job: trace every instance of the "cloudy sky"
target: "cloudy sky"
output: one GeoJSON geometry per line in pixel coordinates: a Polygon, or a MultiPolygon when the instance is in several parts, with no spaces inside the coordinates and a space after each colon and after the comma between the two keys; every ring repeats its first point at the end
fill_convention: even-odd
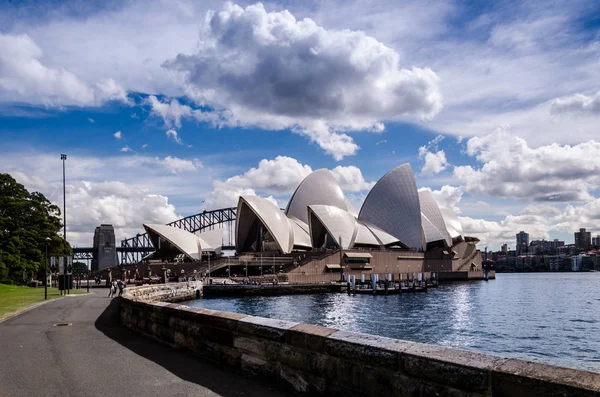
{"type": "Polygon", "coordinates": [[[0,4],[0,172],[8,172],[29,189],[41,191],[54,202],[62,203],[61,153],[67,153],[67,193],[68,237],[73,245],[91,246],[93,229],[101,223],[113,223],[119,240],[140,232],[142,222],[166,222],[204,210],[236,205],[238,194],[259,194],[284,206],[299,181],[314,169],[327,168],[334,173],[352,204],[358,209],[372,184],[393,167],[409,161],[414,170],[419,188],[430,188],[441,205],[456,209],[468,234],[481,238],[481,247],[498,248],[503,242],[514,248],[516,232],[527,230],[532,238],[560,238],[572,243],[574,230],[582,226],[600,234],[600,6],[597,0],[561,2],[504,0],[481,7],[482,2],[444,0],[372,1],[290,1],[264,3],[172,0],[118,1],[29,1],[0,4]]]}

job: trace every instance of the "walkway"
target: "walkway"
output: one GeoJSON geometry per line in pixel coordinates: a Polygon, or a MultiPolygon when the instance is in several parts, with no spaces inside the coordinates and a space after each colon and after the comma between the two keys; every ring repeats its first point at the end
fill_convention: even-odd
{"type": "Polygon", "coordinates": [[[104,295],[104,290],[97,290],[92,295],[72,296],[49,303],[6,321],[0,324],[0,396],[112,396],[258,396],[283,396],[287,394],[253,380],[243,374],[206,362],[195,356],[168,347],[123,327],[118,320],[118,299],[111,300],[104,295]],[[71,325],[55,326],[60,323],[71,325]]]}

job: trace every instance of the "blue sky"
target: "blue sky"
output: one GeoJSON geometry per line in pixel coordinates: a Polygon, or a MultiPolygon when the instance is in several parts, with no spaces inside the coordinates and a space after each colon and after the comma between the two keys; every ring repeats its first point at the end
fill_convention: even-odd
{"type": "Polygon", "coordinates": [[[600,145],[597,141],[600,115],[600,4],[595,1],[554,2],[524,1],[477,2],[469,1],[348,1],[237,3],[180,1],[131,2],[16,2],[0,8],[0,112],[1,172],[8,172],[30,189],[39,190],[56,202],[62,201],[60,153],[67,153],[69,234],[74,245],[90,245],[93,228],[100,223],[114,223],[119,239],[136,233],[144,222],[166,222],[201,210],[234,205],[239,194],[260,194],[284,206],[296,185],[309,171],[324,167],[333,171],[351,203],[358,209],[372,184],[390,169],[408,161],[415,172],[418,188],[431,188],[439,204],[456,209],[467,232],[482,239],[482,247],[514,246],[514,234],[525,229],[534,238],[560,238],[570,242],[575,229],[585,227],[600,235],[600,145]]]}

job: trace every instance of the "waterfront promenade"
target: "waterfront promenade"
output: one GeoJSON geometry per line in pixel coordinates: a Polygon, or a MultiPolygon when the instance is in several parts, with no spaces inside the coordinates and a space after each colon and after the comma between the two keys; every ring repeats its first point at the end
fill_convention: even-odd
{"type": "Polygon", "coordinates": [[[0,396],[124,396],[131,395],[147,396],[186,395],[203,396],[285,396],[280,391],[250,379],[247,375],[217,366],[192,355],[161,344],[128,329],[120,324],[118,313],[118,300],[106,298],[104,289],[88,295],[67,297],[44,305],[0,323],[0,396]]]}

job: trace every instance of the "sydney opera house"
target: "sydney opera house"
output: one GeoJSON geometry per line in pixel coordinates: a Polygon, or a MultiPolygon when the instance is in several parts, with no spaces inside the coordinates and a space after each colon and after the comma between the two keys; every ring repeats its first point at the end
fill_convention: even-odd
{"type": "Polygon", "coordinates": [[[339,280],[342,274],[394,274],[420,272],[440,272],[450,278],[468,279],[481,272],[481,256],[475,245],[478,239],[464,235],[460,221],[452,209],[439,207],[429,190],[418,191],[410,164],[403,164],[389,171],[372,188],[358,212],[349,204],[332,173],[326,169],[316,170],[306,177],[295,190],[285,210],[278,208],[273,202],[261,197],[244,195],[239,198],[235,228],[235,258],[219,259],[222,235],[216,230],[196,235],[174,227],[162,225],[144,225],[156,250],[153,257],[172,257],[179,256],[188,261],[201,261],[205,257],[213,257],[213,272],[227,272],[231,275],[284,274],[292,282],[308,281],[311,276],[318,281],[339,280]]]}

